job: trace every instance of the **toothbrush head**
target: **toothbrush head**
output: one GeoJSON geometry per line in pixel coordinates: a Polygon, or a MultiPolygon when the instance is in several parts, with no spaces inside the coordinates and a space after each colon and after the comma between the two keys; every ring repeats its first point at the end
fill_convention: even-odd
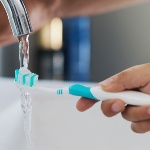
{"type": "Polygon", "coordinates": [[[34,73],[31,73],[30,70],[23,68],[19,69],[16,69],[15,72],[15,82],[17,85],[18,86],[34,87],[36,87],[38,83],[38,75],[34,73]]]}

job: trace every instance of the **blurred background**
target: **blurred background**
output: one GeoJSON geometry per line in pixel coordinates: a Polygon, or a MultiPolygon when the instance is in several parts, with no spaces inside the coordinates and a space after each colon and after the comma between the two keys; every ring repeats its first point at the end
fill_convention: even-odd
{"type": "MultiPolygon", "coordinates": [[[[125,69],[134,65],[150,62],[150,21],[149,17],[150,13],[150,3],[140,5],[119,10],[100,15],[90,16],[86,16],[63,19],[58,18],[54,18],[50,21],[45,24],[39,31],[35,33],[30,36],[30,63],[29,67],[32,72],[38,73],[41,79],[73,81],[98,82],[108,77],[125,69]]],[[[14,69],[19,68],[18,47],[18,43],[5,47],[1,47],[0,54],[0,76],[7,77],[14,77],[14,69]]]]}

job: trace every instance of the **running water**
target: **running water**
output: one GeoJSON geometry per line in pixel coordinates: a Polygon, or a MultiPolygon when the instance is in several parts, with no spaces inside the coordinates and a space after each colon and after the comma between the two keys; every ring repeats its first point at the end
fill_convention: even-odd
{"type": "Polygon", "coordinates": [[[19,54],[20,68],[24,68],[23,67],[27,69],[28,69],[29,59],[29,35],[25,35],[19,38],[19,54]]]}
{"type": "MultiPolygon", "coordinates": [[[[20,89],[21,94],[20,97],[21,101],[21,105],[24,115],[24,129],[26,137],[27,145],[27,149],[30,150],[35,150],[35,147],[32,141],[32,111],[32,100],[31,96],[29,92],[23,89],[20,89]]],[[[23,68],[28,69],[29,57],[29,39],[28,41],[29,35],[26,35],[19,38],[19,54],[20,68],[23,68]]]]}

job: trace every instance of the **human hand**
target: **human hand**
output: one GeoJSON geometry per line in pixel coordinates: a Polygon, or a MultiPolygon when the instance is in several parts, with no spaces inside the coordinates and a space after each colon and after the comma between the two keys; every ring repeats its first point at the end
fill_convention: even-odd
{"type": "MultiPolygon", "coordinates": [[[[150,64],[142,64],[144,65],[140,65],[132,67],[119,73],[100,83],[99,83],[105,91],[112,92],[118,92],[126,90],[138,90],[144,93],[150,94],[150,64]]],[[[121,100],[117,99],[112,99],[114,100],[110,100],[102,102],[101,108],[103,112],[107,117],[111,117],[121,112],[123,118],[131,122],[131,128],[134,132],[139,133],[144,133],[150,131],[150,105],[140,106],[136,106],[126,105],[125,107],[125,103],[121,100]]],[[[80,111],[84,111],[93,106],[97,101],[96,102],[92,100],[83,98],[81,98],[77,103],[77,109],[80,111]]]]}

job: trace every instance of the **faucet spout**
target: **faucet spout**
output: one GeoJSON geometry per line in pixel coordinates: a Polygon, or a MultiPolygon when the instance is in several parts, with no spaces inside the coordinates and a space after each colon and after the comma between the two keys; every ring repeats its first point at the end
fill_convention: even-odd
{"type": "Polygon", "coordinates": [[[13,34],[16,37],[21,37],[25,35],[28,35],[31,31],[32,33],[32,28],[30,22],[28,14],[24,4],[22,0],[0,0],[2,3],[6,11],[9,21],[13,34]]]}

